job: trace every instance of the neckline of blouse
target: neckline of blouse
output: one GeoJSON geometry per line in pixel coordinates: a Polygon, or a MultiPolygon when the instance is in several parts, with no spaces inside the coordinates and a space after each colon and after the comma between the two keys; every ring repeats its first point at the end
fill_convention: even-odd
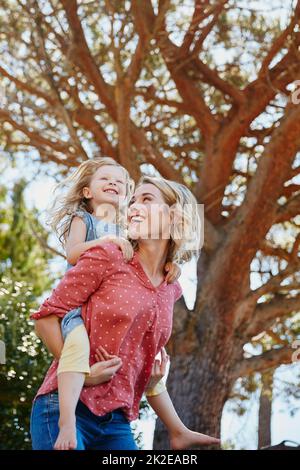
{"type": "Polygon", "coordinates": [[[157,286],[153,285],[153,284],[149,277],[146,273],[139,259],[139,256],[137,251],[135,251],[132,259],[129,263],[135,266],[136,269],[138,273],[146,285],[148,287],[155,291],[159,290],[165,286],[166,284],[167,286],[167,282],[165,279],[157,286]]]}

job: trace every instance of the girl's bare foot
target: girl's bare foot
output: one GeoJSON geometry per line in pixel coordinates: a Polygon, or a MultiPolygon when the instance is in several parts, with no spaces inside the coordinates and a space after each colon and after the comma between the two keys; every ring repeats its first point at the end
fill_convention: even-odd
{"type": "Polygon", "coordinates": [[[59,425],[60,429],[59,434],[55,443],[54,448],[56,450],[72,450],[76,449],[77,445],[76,430],[76,425],[75,421],[73,422],[69,422],[65,424],[61,424],[59,425]]]}
{"type": "Polygon", "coordinates": [[[188,449],[195,446],[205,445],[209,446],[210,445],[220,445],[221,440],[207,435],[192,431],[187,428],[179,433],[170,437],[170,441],[171,449],[175,450],[179,450],[188,449]]]}

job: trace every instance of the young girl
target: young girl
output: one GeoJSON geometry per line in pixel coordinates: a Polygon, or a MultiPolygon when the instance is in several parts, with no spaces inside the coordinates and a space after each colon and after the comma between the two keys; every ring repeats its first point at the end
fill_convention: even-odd
{"type": "MultiPolygon", "coordinates": [[[[122,219],[129,200],[132,194],[134,185],[126,169],[110,158],[104,157],[83,162],[75,172],[63,184],[68,184],[69,188],[66,194],[59,200],[55,201],[52,221],[51,225],[59,235],[60,240],[64,243],[68,264],[68,269],[75,265],[82,253],[90,248],[110,240],[119,246],[125,259],[129,261],[133,255],[133,247],[125,237],[124,223],[122,219]]],[[[109,380],[122,365],[120,359],[107,353],[104,348],[96,353],[95,357],[99,362],[106,361],[107,369],[102,368],[100,375],[97,363],[91,371],[89,364],[90,348],[88,336],[81,315],[81,308],[69,312],[64,318],[61,325],[64,344],[60,358],[57,372],[60,414],[59,425],[60,430],[54,448],[60,450],[76,448],[76,429],[75,412],[81,391],[84,384],[94,385],[109,380]],[[97,381],[93,377],[93,371],[97,371],[97,381]]],[[[162,381],[158,381],[159,375],[156,362],[156,375],[147,391],[151,397],[159,394],[166,389],[162,381]]],[[[168,262],[165,268],[168,272],[166,280],[171,283],[179,276],[180,270],[176,264],[168,262]]],[[[166,354],[163,350],[161,366],[165,370],[167,358],[166,354]]]]}

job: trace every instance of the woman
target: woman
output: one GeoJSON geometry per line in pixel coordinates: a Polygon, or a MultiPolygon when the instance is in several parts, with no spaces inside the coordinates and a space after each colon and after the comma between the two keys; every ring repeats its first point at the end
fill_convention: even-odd
{"type": "MultiPolygon", "coordinates": [[[[74,268],[68,271],[51,296],[32,317],[37,320],[49,315],[61,318],[73,308],[82,305],[82,314],[89,337],[91,349],[91,366],[97,362],[97,352],[102,345],[111,355],[121,357],[122,365],[109,382],[97,384],[97,377],[88,378],[91,385],[84,388],[76,411],[77,449],[136,449],[129,422],[138,417],[140,399],[149,381],[156,354],[167,342],[171,333],[174,302],[182,295],[179,283],[167,284],[164,277],[164,267],[167,261],[187,260],[192,256],[191,245],[187,251],[187,244],[193,242],[198,249],[199,225],[196,201],[188,189],[182,185],[158,178],[143,178],[136,190],[129,210],[129,235],[134,240],[135,252],[132,260],[126,264],[120,250],[111,243],[92,248],[83,254],[74,268]]],[[[54,361],[50,368],[33,404],[31,423],[33,449],[52,449],[58,432],[58,406],[56,370],[58,361],[54,361]]],[[[172,448],[180,448],[192,444],[219,443],[216,439],[193,432],[184,427],[179,419],[173,423],[174,432],[170,437],[172,448]]],[[[168,392],[164,391],[157,406],[157,395],[148,401],[163,419],[165,411],[173,407],[168,392]]],[[[169,429],[169,424],[166,418],[165,423],[169,429]]]]}

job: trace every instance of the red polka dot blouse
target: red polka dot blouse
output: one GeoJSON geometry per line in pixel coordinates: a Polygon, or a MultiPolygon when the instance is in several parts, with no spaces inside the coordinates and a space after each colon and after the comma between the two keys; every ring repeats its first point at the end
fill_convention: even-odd
{"type": "MultiPolygon", "coordinates": [[[[179,282],[169,284],[165,281],[155,288],[142,268],[137,252],[130,262],[125,262],[122,253],[114,243],[106,243],[90,249],[83,253],[74,267],[68,270],[49,298],[43,303],[38,312],[31,315],[31,319],[38,319],[53,314],[62,317],[69,311],[82,305],[82,316],[89,336],[91,349],[90,366],[96,362],[95,351],[98,346],[103,345],[110,354],[118,355],[122,360],[122,366],[110,381],[99,385],[83,388],[80,399],[94,414],[100,416],[121,407],[129,421],[138,419],[139,403],[149,381],[155,356],[167,342],[171,334],[174,302],[183,294],[179,282]]],[[[57,390],[57,379],[56,374],[58,361],[53,361],[39,390],[37,396],[57,390]]]]}

